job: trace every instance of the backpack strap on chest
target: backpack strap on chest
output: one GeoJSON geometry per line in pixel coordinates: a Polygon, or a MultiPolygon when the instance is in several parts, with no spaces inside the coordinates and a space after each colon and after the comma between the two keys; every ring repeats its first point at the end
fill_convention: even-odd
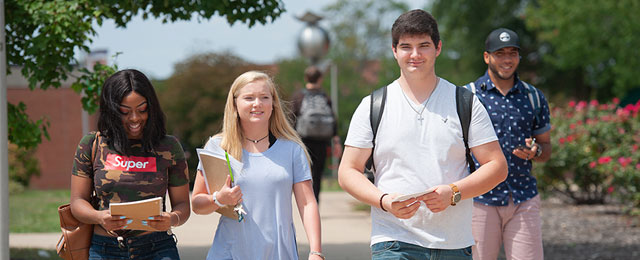
{"type": "Polygon", "coordinates": [[[523,81],[521,81],[525,89],[525,95],[526,93],[531,104],[532,108],[535,118],[536,122],[541,122],[540,117],[541,107],[541,103],[539,94],[537,90],[532,86],[523,81]]]}
{"type": "Polygon", "coordinates": [[[464,88],[471,91],[475,96],[476,93],[476,89],[475,84],[474,82],[470,82],[469,84],[462,86],[464,88]]]}
{"type": "Polygon", "coordinates": [[[368,169],[375,172],[375,166],[373,162],[373,154],[375,146],[376,139],[377,133],[384,108],[386,102],[387,90],[387,86],[374,90],[371,94],[370,103],[370,123],[373,134],[372,144],[373,142],[372,152],[366,164],[365,169],[368,169]]]}
{"type": "MultiPolygon", "coordinates": [[[[457,113],[462,127],[463,139],[465,147],[465,157],[471,173],[472,173],[476,170],[475,166],[468,143],[468,135],[471,119],[472,113],[473,97],[474,93],[465,87],[456,87],[456,103],[457,113]]],[[[473,83],[469,83],[470,87],[475,91],[475,87],[473,83]]]]}

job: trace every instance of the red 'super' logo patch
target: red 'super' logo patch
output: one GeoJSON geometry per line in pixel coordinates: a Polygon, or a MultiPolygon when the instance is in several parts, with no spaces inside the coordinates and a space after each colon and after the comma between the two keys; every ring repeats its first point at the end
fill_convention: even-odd
{"type": "Polygon", "coordinates": [[[139,157],[133,156],[129,157],[125,156],[121,156],[116,154],[108,154],[107,159],[105,163],[105,170],[116,170],[134,172],[156,172],[156,157],[139,157]]]}

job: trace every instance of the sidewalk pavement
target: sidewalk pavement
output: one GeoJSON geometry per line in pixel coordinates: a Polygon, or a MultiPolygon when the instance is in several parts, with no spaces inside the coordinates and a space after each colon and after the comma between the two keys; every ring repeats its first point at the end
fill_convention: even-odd
{"type": "MultiPolygon", "coordinates": [[[[367,259],[371,258],[369,245],[370,241],[371,220],[368,212],[354,211],[353,207],[358,201],[345,192],[322,192],[320,196],[320,210],[322,229],[322,242],[323,252],[327,259],[345,259],[367,259]]],[[[182,259],[204,259],[212,243],[219,217],[219,214],[199,215],[192,213],[188,221],[183,225],[173,230],[178,239],[178,248],[182,259]]],[[[26,247],[33,248],[54,249],[61,233],[10,233],[10,247],[26,247]]],[[[296,230],[299,254],[301,259],[305,259],[309,251],[308,241],[297,209],[294,203],[294,222],[296,230]]]]}

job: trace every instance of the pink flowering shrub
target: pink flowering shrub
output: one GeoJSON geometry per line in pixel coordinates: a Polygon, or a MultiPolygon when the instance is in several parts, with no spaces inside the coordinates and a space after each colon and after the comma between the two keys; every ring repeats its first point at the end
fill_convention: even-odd
{"type": "Polygon", "coordinates": [[[637,151],[640,143],[640,117],[638,113],[640,109],[640,102],[620,108],[617,98],[606,104],[600,104],[594,100],[590,102],[581,101],[577,102],[573,101],[569,102],[566,107],[554,107],[551,113],[553,154],[548,162],[534,165],[534,173],[538,177],[540,189],[544,190],[561,192],[579,204],[589,204],[604,203],[606,198],[610,195],[633,208],[640,210],[640,151],[637,151]]]}

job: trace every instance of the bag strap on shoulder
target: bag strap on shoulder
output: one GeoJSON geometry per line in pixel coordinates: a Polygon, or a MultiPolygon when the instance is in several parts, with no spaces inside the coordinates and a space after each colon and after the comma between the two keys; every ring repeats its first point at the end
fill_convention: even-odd
{"type": "MultiPolygon", "coordinates": [[[[462,127],[463,139],[465,147],[465,157],[471,173],[472,173],[476,170],[475,166],[468,143],[468,135],[471,119],[472,112],[473,98],[474,93],[468,89],[466,87],[456,87],[456,101],[457,113],[462,127]]],[[[475,86],[471,82],[469,85],[475,90],[475,86]]]]}
{"type": "Polygon", "coordinates": [[[464,88],[469,90],[474,94],[476,94],[476,89],[475,84],[474,82],[470,82],[469,84],[462,86],[464,88]]]}
{"type": "Polygon", "coordinates": [[[387,90],[387,86],[374,90],[371,94],[370,103],[370,123],[373,134],[372,144],[373,142],[372,152],[366,164],[366,169],[371,169],[375,170],[375,166],[373,163],[373,152],[375,145],[377,133],[384,109],[386,101],[387,90]]]}
{"type": "Polygon", "coordinates": [[[523,81],[520,82],[522,82],[524,87],[525,87],[525,92],[527,95],[532,107],[535,118],[539,123],[540,121],[540,116],[541,104],[540,97],[538,92],[534,87],[523,81]]]}
{"type": "Polygon", "coordinates": [[[92,146],[91,162],[93,163],[97,149],[97,145],[100,138],[100,132],[96,132],[92,146]]]}
{"type": "MultiPolygon", "coordinates": [[[[99,131],[97,131],[95,135],[92,147],[91,159],[92,167],[93,169],[93,164],[95,160],[98,147],[99,147],[101,140],[101,136],[99,131]]],[[[98,203],[97,192],[95,191],[95,187],[92,182],[91,189],[92,190],[89,203],[96,209],[98,208],[98,203]]]]}

